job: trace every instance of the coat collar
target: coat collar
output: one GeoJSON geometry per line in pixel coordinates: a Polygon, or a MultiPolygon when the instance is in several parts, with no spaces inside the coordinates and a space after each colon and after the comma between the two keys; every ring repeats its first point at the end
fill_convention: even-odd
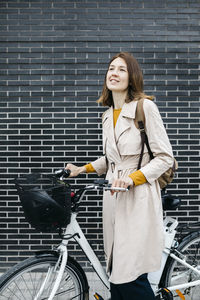
{"type": "MultiPolygon", "coordinates": [[[[137,105],[137,101],[132,101],[128,103],[124,103],[120,115],[121,116],[128,118],[135,119],[136,109],[137,105]]],[[[113,107],[110,107],[109,109],[105,111],[102,117],[103,121],[107,119],[108,118],[113,118],[113,109],[114,111],[113,107]]]]}
{"type": "Polygon", "coordinates": [[[138,101],[133,101],[129,103],[124,103],[122,110],[118,118],[115,129],[115,133],[116,143],[118,142],[120,136],[127,130],[131,127],[133,122],[134,122],[136,112],[137,102],[138,101]]]}
{"type": "Polygon", "coordinates": [[[121,116],[128,118],[135,119],[136,108],[137,106],[137,101],[132,101],[128,103],[124,103],[123,108],[122,106],[121,116]]]}

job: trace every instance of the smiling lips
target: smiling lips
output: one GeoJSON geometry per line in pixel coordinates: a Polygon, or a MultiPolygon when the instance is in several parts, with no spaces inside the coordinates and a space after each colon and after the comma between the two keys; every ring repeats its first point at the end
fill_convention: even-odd
{"type": "Polygon", "coordinates": [[[113,82],[111,83],[116,82],[117,82],[118,84],[119,80],[113,78],[109,80],[111,81],[109,82],[113,82]]]}

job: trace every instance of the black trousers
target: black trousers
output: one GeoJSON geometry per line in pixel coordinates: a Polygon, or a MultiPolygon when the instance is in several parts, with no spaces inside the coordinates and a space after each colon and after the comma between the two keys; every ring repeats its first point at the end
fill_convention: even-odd
{"type": "Polygon", "coordinates": [[[111,300],[154,300],[156,299],[154,294],[147,277],[147,274],[144,274],[140,276],[134,281],[122,284],[115,284],[111,283],[111,300]]]}

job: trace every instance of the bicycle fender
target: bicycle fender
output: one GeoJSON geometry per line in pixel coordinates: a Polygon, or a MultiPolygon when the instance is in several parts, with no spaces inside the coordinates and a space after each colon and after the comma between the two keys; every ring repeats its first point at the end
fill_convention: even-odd
{"type": "Polygon", "coordinates": [[[37,251],[35,254],[36,257],[50,256],[59,257],[59,252],[55,250],[39,250],[41,251],[37,251]]]}
{"type": "MultiPolygon", "coordinates": [[[[41,251],[37,251],[35,254],[36,257],[40,257],[49,256],[59,257],[59,252],[55,250],[39,250],[41,251]]],[[[84,278],[85,278],[85,273],[82,267],[81,266],[73,257],[69,256],[68,257],[68,261],[69,261],[75,265],[79,270],[84,278]]]]}

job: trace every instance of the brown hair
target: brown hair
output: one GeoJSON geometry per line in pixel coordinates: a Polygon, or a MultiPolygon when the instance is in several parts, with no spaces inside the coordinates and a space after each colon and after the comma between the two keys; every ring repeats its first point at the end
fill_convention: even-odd
{"type": "MultiPolygon", "coordinates": [[[[144,93],[143,90],[143,76],[142,71],[136,59],[130,53],[126,52],[121,52],[112,57],[112,58],[109,63],[109,67],[111,63],[114,60],[119,57],[123,59],[126,63],[127,65],[127,69],[129,77],[129,83],[127,97],[125,101],[127,103],[128,103],[134,100],[139,100],[142,98],[147,98],[151,100],[155,97],[149,96],[144,93]]],[[[112,93],[107,87],[106,82],[106,80],[108,69],[105,75],[104,83],[101,95],[100,97],[97,101],[98,103],[102,103],[103,106],[113,106],[113,102],[112,93]]]]}

